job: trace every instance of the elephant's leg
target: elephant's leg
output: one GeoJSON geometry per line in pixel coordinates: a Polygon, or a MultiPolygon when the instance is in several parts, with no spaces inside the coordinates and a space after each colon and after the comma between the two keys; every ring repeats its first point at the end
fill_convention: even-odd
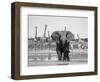
{"type": "Polygon", "coordinates": [[[63,61],[66,61],[67,59],[67,51],[65,51],[63,55],[65,55],[63,57],[63,61]]]}
{"type": "Polygon", "coordinates": [[[67,61],[70,61],[69,52],[68,50],[67,52],[67,56],[66,54],[67,61]]]}
{"type": "Polygon", "coordinates": [[[58,57],[58,61],[61,61],[62,59],[62,54],[60,50],[56,50],[57,52],[58,57]]]}
{"type": "Polygon", "coordinates": [[[70,61],[69,52],[70,51],[65,51],[64,54],[63,61],[67,61],[65,60],[70,61]]]}
{"type": "Polygon", "coordinates": [[[66,59],[66,57],[67,53],[65,52],[64,51],[63,57],[63,61],[67,60],[66,59]]]}

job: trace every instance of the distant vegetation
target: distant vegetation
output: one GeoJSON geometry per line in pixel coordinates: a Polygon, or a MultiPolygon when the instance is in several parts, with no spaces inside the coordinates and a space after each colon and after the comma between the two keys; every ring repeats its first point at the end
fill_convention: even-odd
{"type": "MultiPolygon", "coordinates": [[[[29,38],[28,41],[28,47],[29,49],[38,50],[42,50],[47,49],[54,50],[55,52],[56,48],[56,44],[52,39],[47,37],[44,39],[40,37],[37,37],[37,39],[33,38],[29,38]]],[[[73,49],[78,49],[79,48],[78,44],[80,44],[78,39],[76,39],[70,42],[73,46],[73,49]]],[[[88,43],[88,39],[86,38],[82,38],[81,40],[85,43],[81,43],[83,47],[84,45],[86,49],[88,48],[87,43],[88,43]]],[[[71,50],[71,45],[70,48],[71,50]]]]}

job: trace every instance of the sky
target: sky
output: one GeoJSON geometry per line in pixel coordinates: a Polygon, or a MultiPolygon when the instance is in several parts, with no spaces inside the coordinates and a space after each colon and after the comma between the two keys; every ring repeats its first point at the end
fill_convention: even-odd
{"type": "Polygon", "coordinates": [[[65,28],[66,25],[66,31],[71,31],[74,35],[76,39],[77,37],[78,39],[77,34],[82,38],[87,38],[88,36],[88,18],[86,17],[72,17],[64,16],[66,17],[62,16],[49,16],[35,15],[29,15],[28,18],[28,34],[29,32],[28,37],[30,38],[34,38],[35,36],[35,27],[37,27],[37,35],[38,37],[42,37],[44,33],[45,25],[47,25],[46,36],[48,36],[48,31],[49,31],[51,36],[52,32],[57,31],[63,31],[65,28]]]}

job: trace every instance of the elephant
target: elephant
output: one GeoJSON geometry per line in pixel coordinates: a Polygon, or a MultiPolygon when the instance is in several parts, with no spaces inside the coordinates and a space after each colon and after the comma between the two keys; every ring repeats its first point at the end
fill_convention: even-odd
{"type": "Polygon", "coordinates": [[[69,52],[70,52],[69,49],[70,41],[74,39],[74,35],[69,31],[54,31],[51,35],[52,41],[53,39],[56,43],[56,50],[58,58],[58,61],[70,61],[69,52]]]}

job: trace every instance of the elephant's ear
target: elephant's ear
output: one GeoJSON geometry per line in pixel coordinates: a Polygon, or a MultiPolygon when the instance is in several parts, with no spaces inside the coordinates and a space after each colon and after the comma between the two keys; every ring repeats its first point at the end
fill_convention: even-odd
{"type": "Polygon", "coordinates": [[[68,31],[67,31],[66,35],[67,41],[71,41],[75,39],[74,34],[72,32],[68,31]]]}
{"type": "Polygon", "coordinates": [[[58,42],[59,41],[61,36],[60,36],[59,32],[56,31],[52,33],[51,37],[54,41],[58,42]]]}

